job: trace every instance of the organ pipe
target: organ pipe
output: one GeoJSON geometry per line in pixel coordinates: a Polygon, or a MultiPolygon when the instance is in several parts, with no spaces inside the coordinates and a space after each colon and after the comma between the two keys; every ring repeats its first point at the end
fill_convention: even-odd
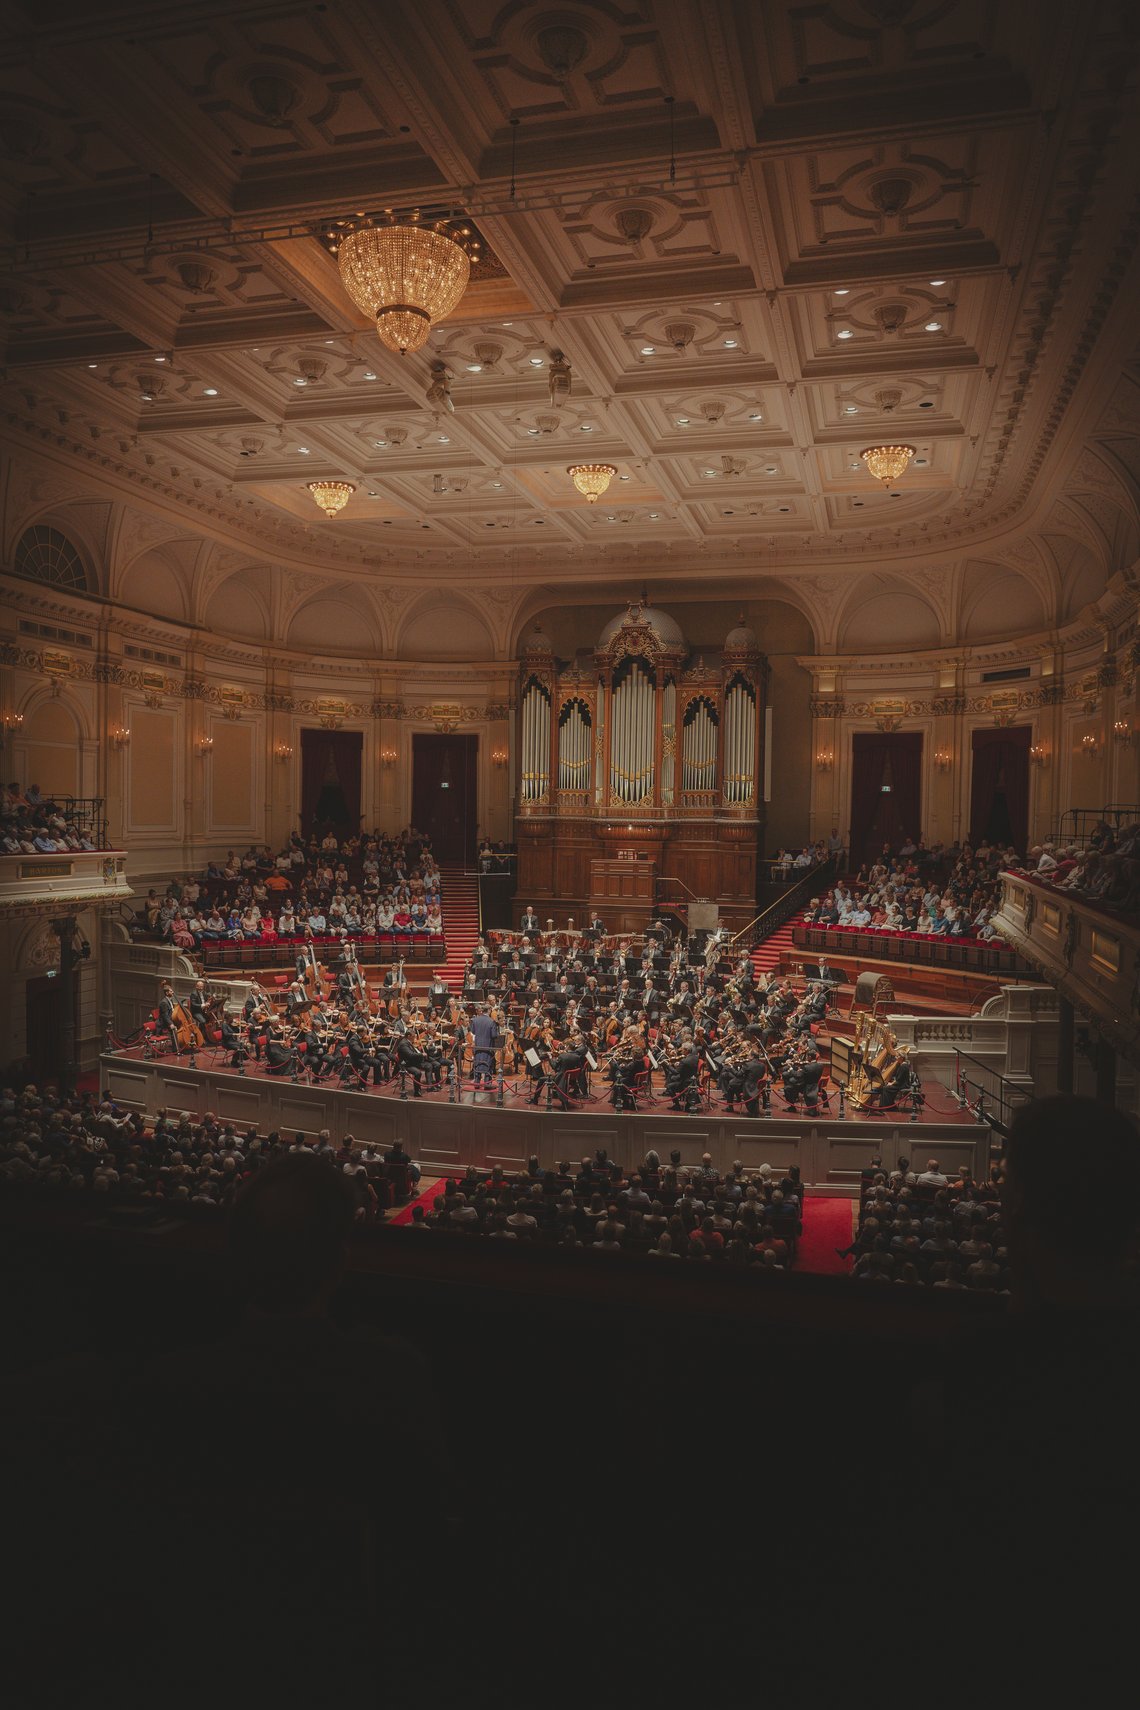
{"type": "Polygon", "coordinates": [[[754,798],[756,753],[755,711],[755,697],[750,685],[738,676],[730,685],[725,702],[725,752],[723,794],[726,802],[740,804],[754,798]]]}
{"type": "Polygon", "coordinates": [[[549,787],[549,771],[551,712],[549,697],[542,685],[532,679],[523,697],[522,740],[523,765],[522,792],[524,800],[533,801],[540,799],[549,787]]]}

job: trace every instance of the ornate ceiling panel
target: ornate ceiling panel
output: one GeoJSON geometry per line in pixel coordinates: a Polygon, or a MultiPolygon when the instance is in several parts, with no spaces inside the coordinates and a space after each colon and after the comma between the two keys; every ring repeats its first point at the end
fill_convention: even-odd
{"type": "Polygon", "coordinates": [[[348,575],[501,577],[505,535],[528,576],[604,549],[608,575],[659,551],[670,575],[774,571],[755,543],[775,541],[787,572],[848,570],[865,550],[905,563],[960,555],[1054,502],[1077,463],[1065,411],[1114,401],[1123,443],[1136,427],[1135,387],[1120,392],[1119,318],[1137,283],[1135,40],[1124,3],[806,0],[544,5],[541,0],[343,1],[324,10],[262,0],[161,7],[125,0],[113,12],[9,0],[7,68],[0,75],[0,335],[4,347],[0,402],[9,430],[49,441],[56,457],[143,492],[274,562],[323,560],[348,575]],[[382,205],[463,207],[477,220],[493,258],[418,354],[393,356],[349,302],[319,232],[339,213],[382,205]],[[918,451],[896,495],[881,490],[858,461],[861,448],[889,436],[918,451]],[[605,500],[588,508],[565,477],[571,461],[610,460],[618,471],[605,500]],[[358,492],[333,523],[317,517],[304,483],[319,473],[352,480],[358,492]]]}

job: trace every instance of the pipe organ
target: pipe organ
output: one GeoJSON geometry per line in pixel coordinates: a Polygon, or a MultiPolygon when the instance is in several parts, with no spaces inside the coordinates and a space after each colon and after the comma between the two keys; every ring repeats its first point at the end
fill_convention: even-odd
{"type": "Polygon", "coordinates": [[[587,702],[578,696],[563,704],[559,717],[558,770],[558,787],[560,791],[588,791],[591,783],[592,749],[591,715],[587,702]]]}
{"type": "Polygon", "coordinates": [[[654,861],[661,901],[693,894],[736,908],[744,922],[755,913],[756,867],[763,820],[764,722],[768,668],[755,634],[740,623],[717,652],[691,654],[676,620],[664,612],[635,603],[608,624],[592,653],[561,660],[554,641],[536,627],[522,649],[517,737],[520,755],[516,831],[520,854],[518,908],[546,898],[548,910],[584,911],[591,894],[591,864],[614,854],[654,861]]]}
{"type": "Polygon", "coordinates": [[[521,792],[523,802],[538,803],[549,796],[550,770],[551,696],[550,688],[533,675],[527,683],[522,696],[521,747],[521,792]]]}

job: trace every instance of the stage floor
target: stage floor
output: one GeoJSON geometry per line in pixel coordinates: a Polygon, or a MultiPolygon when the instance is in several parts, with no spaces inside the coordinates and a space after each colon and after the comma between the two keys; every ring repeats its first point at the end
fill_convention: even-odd
{"type": "Polygon", "coordinates": [[[532,1089],[525,1080],[504,1082],[502,1107],[495,1092],[476,1092],[466,1083],[451,1102],[447,1088],[415,1098],[409,1077],[403,1099],[398,1082],[358,1089],[272,1076],[252,1062],[243,1076],[209,1052],[199,1054],[193,1069],[187,1056],[145,1057],[141,1048],[129,1048],[100,1058],[100,1088],[123,1106],[153,1115],[163,1107],[200,1117],[209,1112],[237,1126],[317,1133],[326,1128],[337,1143],[349,1134],[361,1142],[388,1146],[398,1137],[429,1174],[438,1175],[475,1165],[522,1169],[533,1154],[546,1167],[603,1146],[627,1168],[635,1167],[651,1147],[664,1157],[677,1148],[687,1164],[710,1152],[717,1168],[727,1169],[737,1157],[748,1167],[799,1164],[803,1181],[835,1192],[856,1187],[861,1170],[874,1154],[892,1166],[899,1156],[937,1157],[949,1175],[965,1162],[976,1175],[988,1169],[990,1131],[939,1082],[923,1083],[927,1102],[917,1121],[907,1112],[840,1112],[834,1091],[830,1108],[807,1114],[788,1111],[776,1094],[769,1114],[753,1118],[718,1101],[689,1115],[675,1112],[662,1092],[634,1113],[616,1113],[605,1097],[609,1086],[598,1080],[596,1093],[567,1112],[530,1103],[532,1089]]]}

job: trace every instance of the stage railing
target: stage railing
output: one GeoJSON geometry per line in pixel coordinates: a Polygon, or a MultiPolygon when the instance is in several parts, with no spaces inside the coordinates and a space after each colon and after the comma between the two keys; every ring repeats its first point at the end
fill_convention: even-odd
{"type": "Polygon", "coordinates": [[[972,1110],[979,1121],[984,1121],[1004,1136],[1016,1111],[1032,1100],[1032,1093],[971,1054],[958,1050],[955,1054],[955,1093],[962,1108],[972,1110]]]}
{"type": "Polygon", "coordinates": [[[1075,808],[1067,810],[1062,816],[1055,840],[1056,844],[1075,845],[1083,849],[1087,847],[1097,824],[1103,821],[1118,831],[1124,826],[1140,820],[1140,804],[1111,804],[1098,808],[1075,808]]]}

